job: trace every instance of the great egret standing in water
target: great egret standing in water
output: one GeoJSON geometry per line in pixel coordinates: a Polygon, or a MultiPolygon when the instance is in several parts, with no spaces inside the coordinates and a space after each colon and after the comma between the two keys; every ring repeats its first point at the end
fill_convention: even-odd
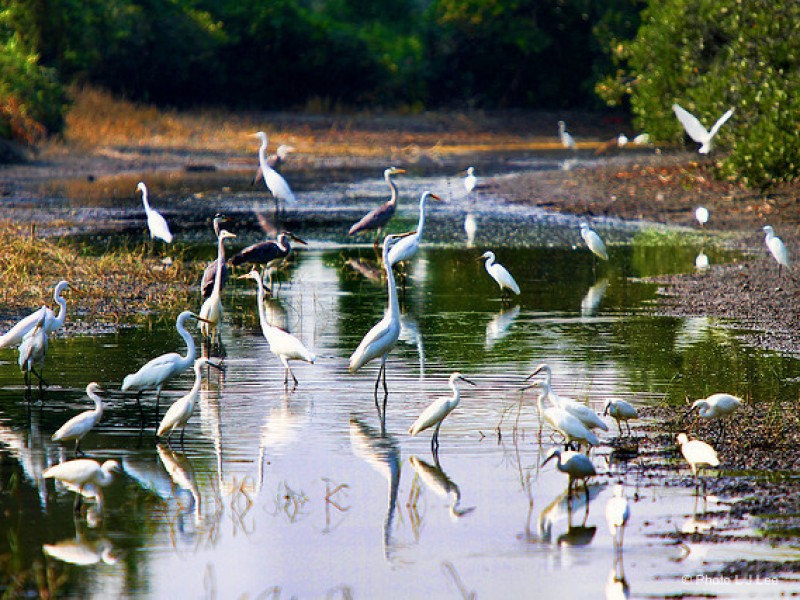
{"type": "Polygon", "coordinates": [[[43,312],[45,317],[43,326],[45,332],[49,335],[53,333],[64,325],[66,318],[66,301],[61,295],[70,285],[67,281],[63,280],[56,285],[53,296],[54,300],[59,306],[59,311],[57,315],[47,306],[43,306],[15,324],[11,329],[0,337],[0,349],[18,346],[22,341],[25,335],[33,329],[39,321],[43,312]]]}
{"type": "Polygon", "coordinates": [[[576,143],[573,137],[570,133],[566,131],[566,126],[564,121],[558,121],[559,132],[559,136],[562,146],[567,149],[574,151],[577,149],[576,143]]]}
{"type": "Polygon", "coordinates": [[[495,254],[491,251],[485,251],[478,260],[485,259],[485,269],[496,282],[499,286],[501,291],[501,299],[505,297],[506,289],[517,295],[520,295],[520,289],[517,283],[513,277],[505,267],[495,261],[495,254]]]}
{"type": "Polygon", "coordinates": [[[696,117],[676,103],[672,105],[674,112],[686,132],[695,142],[700,143],[699,153],[706,154],[710,152],[712,148],[712,141],[720,128],[733,114],[734,110],[730,109],[720,117],[708,132],[696,117]]]}
{"type": "Polygon", "coordinates": [[[441,200],[440,197],[428,191],[426,191],[421,194],[419,205],[419,218],[416,230],[409,235],[397,241],[390,250],[388,257],[392,265],[407,261],[412,258],[418,251],[425,223],[426,203],[428,199],[441,200]]]}
{"type": "Polygon", "coordinates": [[[288,379],[290,374],[295,386],[299,383],[289,364],[289,360],[301,360],[313,364],[316,358],[314,354],[307,349],[299,339],[285,331],[270,324],[266,316],[264,305],[264,298],[265,294],[262,279],[257,270],[253,269],[247,274],[238,278],[243,279],[254,279],[257,285],[257,299],[259,319],[263,334],[270,347],[270,351],[280,359],[285,368],[284,386],[288,386],[288,379]]]}
{"type": "Polygon", "coordinates": [[[96,393],[102,389],[95,381],[86,386],[86,394],[95,404],[95,409],[85,411],[73,417],[63,424],[53,435],[51,439],[58,442],[64,442],[75,441],[75,454],[83,454],[79,447],[80,442],[85,435],[99,422],[102,417],[104,408],[103,399],[96,393]]]}
{"type": "Polygon", "coordinates": [[[583,480],[588,505],[589,499],[589,492],[586,480],[591,477],[597,475],[596,469],[590,459],[585,455],[581,453],[573,451],[562,451],[556,448],[551,448],[547,453],[545,460],[541,463],[541,467],[554,458],[556,459],[556,465],[558,470],[568,475],[568,498],[572,493],[572,488],[575,480],[583,480]]]}
{"type": "Polygon", "coordinates": [[[458,406],[460,399],[460,391],[457,384],[459,380],[470,384],[474,386],[474,382],[468,379],[458,372],[453,372],[449,379],[449,385],[453,393],[453,396],[444,396],[437,399],[424,410],[408,431],[411,436],[415,436],[421,432],[435,425],[435,430],[431,442],[431,449],[434,457],[437,457],[439,445],[438,438],[440,428],[445,418],[458,406]]]}
{"type": "Polygon", "coordinates": [[[112,471],[120,471],[120,464],[115,460],[107,460],[102,465],[93,459],[83,458],[69,461],[52,466],[43,472],[43,478],[53,478],[75,486],[79,488],[75,504],[75,511],[79,512],[83,496],[83,491],[86,485],[93,485],[104,487],[110,484],[113,479],[112,471]]]}
{"type": "Polygon", "coordinates": [[[188,393],[174,402],[169,408],[165,414],[157,430],[157,437],[161,437],[165,434],[168,434],[168,444],[174,430],[180,428],[181,432],[180,442],[182,446],[184,441],[185,428],[194,411],[197,398],[199,394],[202,381],[202,370],[205,365],[221,368],[216,363],[210,362],[206,357],[202,357],[195,360],[194,365],[195,380],[192,388],[188,393]]]}
{"type": "Polygon", "coordinates": [[[789,268],[790,264],[789,253],[780,237],[775,235],[774,230],[771,225],[765,225],[762,230],[766,232],[765,243],[776,261],[778,262],[779,268],[778,276],[780,277],[782,267],[789,268]]]}
{"type": "Polygon", "coordinates": [[[388,397],[388,389],[386,381],[386,361],[389,353],[397,343],[400,332],[400,313],[396,285],[389,256],[390,249],[395,240],[410,234],[401,235],[391,234],[384,239],[382,255],[383,263],[387,278],[387,307],[384,317],[370,329],[351,356],[349,362],[349,369],[351,373],[355,373],[362,367],[373,360],[380,357],[381,363],[375,383],[375,403],[383,423],[385,419],[386,402],[388,397]],[[382,412],[378,403],[377,390],[383,376],[384,399],[382,412]]]}
{"type": "Polygon", "coordinates": [[[24,375],[26,389],[30,391],[30,374],[33,373],[39,380],[39,389],[41,394],[44,381],[41,373],[43,367],[48,346],[48,336],[45,329],[46,312],[42,311],[36,324],[24,337],[19,347],[19,354],[18,363],[24,375]],[[39,372],[35,371],[37,366],[39,367],[39,372]]]}
{"type": "Polygon", "coordinates": [[[214,285],[210,296],[204,301],[199,314],[198,325],[204,337],[210,338],[216,331],[223,314],[223,310],[221,298],[222,280],[222,273],[225,260],[224,240],[237,237],[226,230],[221,230],[218,239],[217,270],[215,276],[214,285]]]}
{"type": "Polygon", "coordinates": [[[266,150],[268,146],[268,137],[265,132],[260,131],[252,135],[261,139],[261,144],[258,151],[259,163],[264,181],[274,198],[276,207],[276,213],[279,213],[281,209],[281,202],[292,204],[296,202],[294,194],[285,179],[274,169],[269,165],[266,156],[266,150]]]}
{"type": "Polygon", "coordinates": [[[395,175],[405,173],[405,170],[393,166],[388,168],[384,172],[384,178],[391,190],[391,195],[389,200],[379,207],[369,212],[350,228],[348,232],[351,236],[363,231],[376,230],[376,236],[374,242],[376,249],[382,231],[388,222],[394,215],[396,211],[398,196],[398,189],[392,178],[395,175]]]}
{"type": "Polygon", "coordinates": [[[168,244],[172,242],[173,236],[165,219],[159,212],[151,208],[148,199],[148,191],[144,182],[139,182],[136,190],[142,193],[142,199],[147,218],[147,224],[150,234],[151,239],[157,238],[161,239],[168,244]]]}

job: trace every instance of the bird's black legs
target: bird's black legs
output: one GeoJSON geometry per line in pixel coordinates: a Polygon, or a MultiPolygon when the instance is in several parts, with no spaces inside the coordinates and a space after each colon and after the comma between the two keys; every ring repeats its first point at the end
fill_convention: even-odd
{"type": "Polygon", "coordinates": [[[439,443],[438,439],[440,427],[442,422],[440,421],[437,425],[433,434],[431,442],[431,449],[434,460],[438,465],[438,457],[439,443]]]}
{"type": "Polygon", "coordinates": [[[155,420],[156,426],[158,425],[159,417],[159,405],[161,388],[157,388],[156,402],[155,407],[155,420]]]}

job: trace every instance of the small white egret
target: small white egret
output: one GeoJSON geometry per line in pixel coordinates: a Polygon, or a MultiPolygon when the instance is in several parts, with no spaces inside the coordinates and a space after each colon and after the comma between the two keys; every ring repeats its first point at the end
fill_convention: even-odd
{"type": "Polygon", "coordinates": [[[695,259],[695,266],[698,271],[702,271],[708,268],[710,263],[707,255],[706,255],[702,249],[698,254],[695,259]]]}
{"type": "Polygon", "coordinates": [[[650,143],[650,137],[648,133],[643,133],[638,135],[633,138],[633,144],[638,145],[646,145],[650,143]]]}
{"type": "Polygon", "coordinates": [[[39,390],[41,392],[44,381],[41,373],[43,367],[48,346],[48,337],[44,326],[46,317],[46,311],[41,311],[37,324],[24,337],[19,347],[19,354],[18,363],[24,375],[26,389],[30,390],[30,374],[33,373],[39,380],[39,390]],[[35,371],[38,365],[39,371],[35,371]]]}
{"type": "Polygon", "coordinates": [[[720,465],[717,453],[711,445],[699,440],[689,440],[685,433],[680,433],[677,437],[678,444],[684,457],[689,464],[696,481],[698,480],[698,467],[705,465],[713,467],[720,465]]]}
{"type": "Polygon", "coordinates": [[[562,146],[567,149],[575,151],[577,147],[575,141],[573,137],[570,133],[566,131],[566,125],[564,121],[558,121],[559,132],[559,136],[562,146]]]}
{"type": "Polygon", "coordinates": [[[598,234],[586,222],[582,222],[580,226],[580,234],[587,246],[593,254],[603,260],[607,260],[609,259],[605,244],[598,234]]]}
{"type": "Polygon", "coordinates": [[[397,241],[390,250],[388,257],[392,265],[409,260],[417,253],[420,244],[425,222],[426,203],[428,199],[441,200],[440,197],[428,191],[426,191],[421,194],[419,205],[419,218],[417,227],[415,231],[409,235],[397,241]]]}
{"type": "Polygon", "coordinates": [[[301,360],[313,364],[316,358],[314,354],[307,349],[299,339],[278,327],[272,326],[267,318],[264,306],[264,298],[265,294],[261,275],[254,269],[247,274],[240,276],[239,279],[254,279],[257,286],[257,299],[259,318],[262,332],[270,347],[270,351],[280,359],[285,368],[284,386],[288,386],[288,379],[291,374],[295,386],[299,383],[289,364],[289,360],[301,360]]]}
{"type": "Polygon", "coordinates": [[[55,544],[45,544],[41,547],[45,555],[64,562],[80,566],[88,566],[102,563],[110,565],[116,564],[119,558],[112,543],[106,539],[102,539],[95,541],[83,540],[79,535],[78,538],[63,540],[55,544]]]}
{"type": "Polygon", "coordinates": [[[467,194],[469,194],[474,190],[477,185],[477,178],[474,173],[474,167],[471,166],[467,168],[465,173],[465,177],[463,181],[465,189],[467,194]]]}
{"type": "Polygon", "coordinates": [[[552,448],[547,452],[545,460],[540,464],[543,466],[548,462],[555,457],[557,469],[563,473],[568,474],[568,496],[571,496],[574,481],[579,479],[583,481],[588,503],[589,495],[588,486],[585,480],[598,474],[591,460],[585,455],[581,453],[573,451],[562,451],[557,448],[552,448]]]}
{"type": "Polygon", "coordinates": [[[268,146],[268,137],[265,132],[260,131],[252,135],[258,137],[261,142],[258,152],[259,163],[264,181],[267,187],[275,199],[276,207],[276,213],[280,211],[281,205],[281,201],[292,204],[296,202],[295,196],[285,179],[274,169],[268,163],[266,155],[266,150],[268,146]]]}
{"type": "Polygon", "coordinates": [[[589,429],[600,429],[604,431],[608,431],[608,427],[598,415],[589,407],[584,404],[570,398],[560,396],[552,390],[552,371],[549,365],[542,363],[536,367],[532,374],[527,377],[526,381],[541,373],[545,374],[545,380],[542,387],[546,392],[548,397],[553,404],[568,412],[581,421],[582,424],[589,429]]]}
{"type": "Polygon", "coordinates": [[[517,295],[520,295],[520,289],[517,283],[513,277],[505,267],[495,261],[495,254],[491,251],[486,251],[477,260],[485,260],[485,269],[500,287],[501,295],[501,299],[505,298],[506,289],[517,295]]]}
{"type": "Polygon", "coordinates": [[[780,237],[775,235],[773,227],[769,225],[765,225],[762,230],[766,233],[765,242],[770,252],[778,263],[779,267],[778,275],[780,278],[782,266],[788,269],[790,266],[790,261],[788,251],[780,237]]]}
{"type": "Polygon", "coordinates": [[[584,443],[594,446],[599,446],[599,440],[595,434],[582,423],[579,419],[557,404],[545,408],[544,402],[552,393],[550,387],[546,382],[537,381],[524,387],[523,390],[535,387],[541,388],[537,400],[537,407],[541,418],[563,436],[565,440],[565,447],[569,446],[573,441],[579,444],[584,443]]]}
{"type": "Polygon", "coordinates": [[[215,363],[211,362],[206,357],[202,357],[195,360],[194,365],[194,370],[195,378],[193,386],[189,392],[174,402],[166,412],[157,430],[156,436],[160,438],[165,434],[168,434],[168,444],[174,430],[180,428],[181,432],[180,442],[182,446],[184,441],[185,428],[194,411],[197,398],[199,394],[202,381],[202,368],[207,365],[220,369],[222,368],[215,363]]]}
{"type": "Polygon", "coordinates": [[[167,381],[187,370],[194,363],[196,356],[196,348],[194,340],[185,327],[185,321],[190,318],[201,320],[199,316],[190,311],[183,311],[178,316],[176,322],[176,330],[185,343],[187,348],[185,357],[173,352],[161,355],[150,360],[135,373],[127,375],[124,379],[121,388],[122,392],[131,391],[137,392],[137,402],[141,411],[139,400],[142,392],[148,390],[156,390],[156,420],[158,416],[158,411],[160,395],[162,388],[167,381]]]}
{"type": "Polygon", "coordinates": [[[607,501],[605,512],[606,519],[610,532],[614,539],[614,546],[616,551],[622,553],[623,543],[624,531],[630,516],[630,508],[625,494],[623,485],[619,484],[614,487],[614,496],[607,501]]]}
{"type": "Polygon", "coordinates": [[[707,208],[701,206],[696,209],[695,214],[695,218],[700,224],[703,229],[709,218],[709,212],[707,208]]]}
{"type": "Polygon", "coordinates": [[[92,485],[104,487],[110,484],[113,479],[112,471],[120,471],[120,464],[115,460],[107,460],[102,465],[93,459],[83,458],[69,461],[52,466],[43,472],[43,477],[57,479],[67,484],[72,484],[78,488],[78,493],[76,498],[75,507],[77,513],[80,509],[85,486],[92,485]]]}
{"type": "Polygon", "coordinates": [[[720,128],[733,114],[734,110],[730,109],[720,117],[708,132],[696,117],[676,103],[672,105],[674,112],[686,132],[695,142],[700,143],[699,153],[704,154],[709,153],[712,148],[712,141],[720,128]]]}
{"type": "Polygon", "coordinates": [[[150,234],[151,239],[157,238],[161,239],[168,244],[172,242],[173,236],[165,219],[159,212],[151,208],[148,199],[148,191],[144,182],[139,182],[136,190],[142,193],[142,199],[147,218],[147,224],[150,234]]]}
{"type": "Polygon", "coordinates": [[[218,239],[217,270],[215,276],[214,285],[211,294],[203,303],[199,314],[198,325],[203,336],[210,338],[216,331],[223,314],[223,308],[221,299],[222,279],[223,266],[225,261],[224,239],[236,238],[236,235],[225,230],[221,230],[218,239]]]}
{"type": "Polygon", "coordinates": [[[720,420],[720,431],[718,441],[724,434],[724,420],[732,416],[743,404],[742,399],[727,393],[715,393],[704,399],[699,399],[694,402],[688,412],[698,410],[698,418],[702,418],[709,421],[715,419],[720,420]]]}
{"type": "Polygon", "coordinates": [[[92,382],[86,386],[86,394],[94,403],[95,409],[85,411],[71,418],[66,422],[53,434],[51,440],[59,442],[64,442],[75,441],[75,454],[83,454],[79,447],[80,442],[91,429],[99,422],[102,417],[104,409],[103,400],[96,392],[102,391],[98,383],[92,382]]]}
{"type": "Polygon", "coordinates": [[[627,145],[629,141],[629,139],[625,134],[621,133],[620,133],[616,139],[617,147],[621,148],[627,145]]]}
{"type": "Polygon", "coordinates": [[[348,235],[352,236],[360,232],[372,230],[376,230],[376,236],[374,242],[376,249],[381,234],[388,221],[393,217],[396,211],[398,196],[398,189],[391,176],[407,172],[405,170],[393,166],[388,168],[384,172],[384,178],[391,190],[391,195],[389,200],[382,205],[368,213],[352,226],[348,231],[348,235]]]}
{"type": "Polygon", "coordinates": [[[466,216],[464,222],[464,230],[467,236],[467,244],[470,248],[474,244],[475,236],[477,232],[477,221],[473,213],[469,212],[466,216]]]}
{"type": "Polygon", "coordinates": [[[405,236],[390,234],[384,239],[382,257],[387,279],[387,308],[383,318],[369,330],[349,359],[349,371],[354,374],[362,367],[373,360],[380,357],[381,363],[375,383],[375,402],[379,412],[385,418],[386,401],[388,396],[388,390],[385,373],[388,354],[394,347],[398,340],[400,332],[400,313],[396,285],[392,269],[392,264],[389,260],[389,252],[394,240],[405,236]],[[381,377],[383,377],[384,399],[382,413],[378,404],[377,392],[381,377]]]}
{"type": "Polygon", "coordinates": [[[0,337],[0,349],[18,346],[22,341],[25,335],[32,330],[34,326],[38,323],[42,313],[45,313],[44,328],[45,332],[49,335],[53,333],[64,325],[66,318],[66,301],[62,296],[64,290],[71,287],[67,281],[63,280],[56,285],[53,295],[54,300],[59,306],[59,311],[57,315],[48,307],[43,306],[15,324],[11,329],[0,337]]]}
{"type": "Polygon", "coordinates": [[[468,379],[458,372],[455,372],[450,375],[449,382],[453,395],[440,397],[428,406],[417,419],[408,431],[411,436],[415,436],[426,429],[435,426],[435,430],[431,442],[431,449],[435,458],[438,454],[439,445],[438,438],[440,428],[444,420],[458,405],[460,401],[460,391],[457,384],[459,380],[470,384],[474,386],[474,382],[468,379]]]}
{"type": "Polygon", "coordinates": [[[616,420],[619,429],[620,437],[622,434],[621,422],[625,422],[628,429],[628,436],[631,432],[629,421],[631,419],[638,419],[638,412],[631,404],[624,400],[615,398],[611,398],[605,401],[603,415],[609,415],[616,420]]]}

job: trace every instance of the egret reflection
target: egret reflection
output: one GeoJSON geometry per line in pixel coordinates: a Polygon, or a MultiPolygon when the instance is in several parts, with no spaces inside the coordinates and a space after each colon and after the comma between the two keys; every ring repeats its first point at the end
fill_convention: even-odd
{"type": "Polygon", "coordinates": [[[591,542],[597,530],[594,526],[587,528],[586,523],[588,519],[591,504],[607,485],[605,484],[594,484],[587,486],[587,494],[570,494],[569,488],[557,496],[541,511],[537,520],[537,528],[538,540],[545,543],[555,543],[559,545],[585,545],[591,542]],[[566,522],[566,530],[553,541],[553,532],[562,522],[566,522]],[[573,515],[583,513],[581,524],[577,526],[573,525],[573,515]]]}
{"type": "Polygon", "coordinates": [[[509,334],[510,330],[521,310],[520,306],[517,305],[512,308],[508,309],[503,308],[496,314],[492,318],[486,325],[485,338],[485,348],[490,351],[495,344],[503,339],[509,334]]]}
{"type": "Polygon", "coordinates": [[[85,539],[78,529],[75,538],[68,538],[53,544],[43,544],[42,549],[44,554],[59,561],[79,566],[89,566],[101,563],[111,565],[115,564],[119,559],[118,553],[112,543],[107,538],[101,538],[94,540],[85,539]]]}
{"type": "Polygon", "coordinates": [[[460,508],[461,496],[461,492],[459,486],[447,476],[441,467],[438,461],[433,464],[428,463],[416,456],[412,455],[408,460],[414,469],[416,474],[425,485],[425,487],[431,490],[438,496],[447,500],[450,514],[454,519],[458,519],[474,511],[476,507],[460,508]]]}
{"type": "Polygon", "coordinates": [[[581,301],[581,314],[584,318],[593,316],[597,313],[598,308],[604,297],[609,286],[609,282],[607,278],[603,278],[589,288],[589,289],[581,301]]]}

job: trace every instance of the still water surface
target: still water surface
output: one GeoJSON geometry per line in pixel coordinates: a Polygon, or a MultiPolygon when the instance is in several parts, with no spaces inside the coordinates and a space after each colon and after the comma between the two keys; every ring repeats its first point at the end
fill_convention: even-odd
{"type": "MultiPolygon", "coordinates": [[[[694,498],[692,489],[665,485],[668,472],[647,472],[611,461],[607,446],[591,455],[600,475],[592,484],[588,508],[582,495],[567,503],[566,478],[551,465],[538,467],[553,438],[538,439],[539,422],[532,394],[519,401],[521,381],[543,360],[553,367],[556,392],[588,401],[598,412],[609,395],[640,405],[700,397],[721,389],[766,402],[797,395],[797,360],[740,345],[730,329],[708,320],[649,317],[642,309],[655,298],[656,286],[638,280],[639,276],[693,269],[697,247],[644,247],[629,230],[627,244],[612,247],[611,264],[596,266],[584,248],[573,248],[575,222],[546,224],[562,244],[503,244],[497,257],[518,279],[524,292],[504,306],[478,257],[488,237],[468,248],[461,227],[464,211],[449,208],[432,218],[432,240],[410,268],[402,298],[403,334],[388,363],[389,400],[385,435],[381,432],[372,394],[377,365],[349,375],[346,361],[367,330],[382,316],[386,301],[385,282],[372,277],[378,268],[372,247],[345,245],[330,237],[299,251],[268,309],[269,317],[301,338],[319,357],[316,364],[293,366],[300,385],[293,391],[284,390],[282,365],[270,352],[258,326],[253,282],[234,281],[225,291],[226,322],[221,331],[226,370],[207,377],[184,444],[156,445],[151,425],[141,431],[135,400],[112,394],[102,424],[84,440],[84,450],[98,461],[116,457],[125,469],[86,515],[73,517],[73,493],[40,478],[43,469],[67,456],[49,437],[65,419],[86,406],[83,388],[92,379],[116,391],[123,377],[157,354],[183,349],[173,324],[158,318],[147,326],[108,336],[53,339],[44,374],[51,385],[42,402],[26,403],[15,354],[6,353],[0,366],[0,446],[4,515],[0,545],[5,573],[48,582],[60,596],[162,598],[454,598],[609,597],[625,582],[633,596],[711,592],[730,597],[775,595],[777,585],[697,582],[690,577],[736,558],[779,558],[782,551],[747,543],[693,544],[689,553],[661,535],[711,527],[737,535],[751,532],[726,517],[726,505],[694,498]],[[429,431],[414,439],[405,431],[436,396],[448,394],[447,377],[457,369],[475,381],[442,428],[438,466],[431,455],[429,431]],[[633,509],[622,562],[617,563],[603,513],[613,482],[623,480],[633,509]],[[714,524],[693,515],[714,510],[714,524]]],[[[192,386],[190,373],[172,382],[161,401],[162,409],[192,386]]],[[[153,420],[153,397],[142,400],[153,420]]],[[[208,244],[190,250],[207,255],[208,244]]],[[[732,258],[712,252],[713,261],[732,258]]],[[[412,208],[400,217],[415,220],[412,208]]]]}

